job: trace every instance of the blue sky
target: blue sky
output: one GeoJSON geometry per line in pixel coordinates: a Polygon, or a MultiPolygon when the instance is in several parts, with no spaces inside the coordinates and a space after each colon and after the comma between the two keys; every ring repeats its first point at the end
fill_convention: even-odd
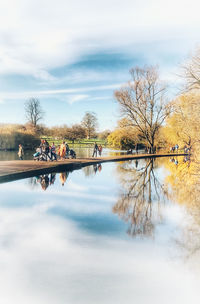
{"type": "Polygon", "coordinates": [[[55,125],[79,123],[87,110],[96,112],[99,122],[99,131],[108,128],[113,129],[119,117],[118,105],[113,97],[113,92],[129,79],[129,70],[136,65],[142,66],[146,64],[159,65],[161,78],[169,84],[171,97],[177,92],[180,80],[177,76],[180,72],[180,65],[199,45],[199,34],[200,30],[199,11],[200,5],[198,1],[172,0],[167,1],[151,0],[126,0],[122,1],[114,0],[72,0],[33,0],[0,1],[0,98],[1,122],[25,123],[24,106],[25,101],[32,97],[39,98],[42,106],[45,111],[44,123],[49,126],[55,125]]]}

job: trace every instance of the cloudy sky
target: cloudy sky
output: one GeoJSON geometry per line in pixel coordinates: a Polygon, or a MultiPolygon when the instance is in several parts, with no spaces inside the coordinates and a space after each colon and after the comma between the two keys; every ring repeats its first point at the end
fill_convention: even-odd
{"type": "Polygon", "coordinates": [[[113,91],[129,79],[129,70],[136,65],[142,66],[146,64],[159,65],[162,78],[170,84],[171,92],[175,92],[178,86],[177,76],[180,64],[199,46],[199,34],[200,30],[199,11],[200,5],[198,0],[170,0],[166,1],[160,0],[60,0],[0,0],[0,96],[1,122],[25,123],[24,102],[31,97],[39,98],[45,113],[44,123],[49,126],[63,124],[71,124],[80,122],[86,110],[96,112],[101,130],[107,128],[113,128],[119,118],[118,106],[113,97],[113,91]]]}

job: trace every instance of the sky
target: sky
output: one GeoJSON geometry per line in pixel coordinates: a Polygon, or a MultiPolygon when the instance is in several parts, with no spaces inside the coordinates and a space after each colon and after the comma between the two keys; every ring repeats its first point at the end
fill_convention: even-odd
{"type": "Polygon", "coordinates": [[[200,30],[199,11],[200,5],[198,0],[171,0],[165,1],[159,0],[81,0],[0,0],[0,110],[1,116],[0,123],[26,123],[24,104],[29,98],[38,98],[45,113],[43,123],[48,126],[80,123],[86,111],[96,112],[99,123],[99,131],[106,129],[113,129],[120,118],[119,109],[113,93],[130,79],[129,71],[133,66],[158,65],[161,77],[169,86],[170,96],[177,94],[179,87],[180,66],[199,46],[199,34],[200,30]]]}

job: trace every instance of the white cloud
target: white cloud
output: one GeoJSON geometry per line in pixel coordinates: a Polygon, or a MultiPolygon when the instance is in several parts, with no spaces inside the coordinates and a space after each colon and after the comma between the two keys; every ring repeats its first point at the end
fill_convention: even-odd
{"type": "Polygon", "coordinates": [[[90,96],[89,95],[83,94],[77,94],[73,95],[69,95],[67,98],[67,100],[69,104],[73,104],[73,103],[81,101],[86,99],[90,96]]]}
{"type": "Polygon", "coordinates": [[[134,44],[153,40],[182,39],[197,39],[200,27],[199,20],[199,2],[195,0],[189,2],[185,0],[170,0],[166,2],[157,0],[148,1],[146,0],[140,1],[126,0],[122,1],[112,0],[108,1],[88,0],[84,1],[60,0],[56,1],[50,0],[27,0],[16,0],[0,1],[0,17],[1,21],[0,30],[0,74],[10,74],[14,73],[26,75],[31,75],[42,80],[53,79],[48,71],[53,68],[62,66],[69,63],[76,61],[78,57],[99,50],[111,49],[116,48],[132,52],[134,44]],[[132,46],[130,49],[126,46],[132,46]]]}
{"type": "MultiPolygon", "coordinates": [[[[77,94],[80,93],[98,91],[113,90],[118,88],[123,84],[117,83],[119,84],[102,85],[98,86],[84,87],[71,88],[63,89],[45,90],[41,91],[32,91],[12,92],[0,92],[0,101],[2,97],[4,100],[15,99],[24,99],[22,100],[29,98],[33,96],[40,97],[49,97],[58,95],[69,94],[68,98],[68,102],[71,104],[78,101],[86,99],[90,95],[86,94],[77,94]]],[[[94,98],[90,98],[91,100],[94,98]]]]}

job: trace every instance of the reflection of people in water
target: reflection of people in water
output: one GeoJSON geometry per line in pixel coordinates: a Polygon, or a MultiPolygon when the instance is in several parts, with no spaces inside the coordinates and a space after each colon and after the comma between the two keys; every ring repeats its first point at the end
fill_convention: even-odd
{"type": "Polygon", "coordinates": [[[53,185],[56,179],[56,173],[53,173],[49,174],[45,174],[38,176],[35,177],[36,182],[39,183],[44,191],[48,188],[49,185],[53,185]]]}
{"type": "Polygon", "coordinates": [[[94,164],[93,167],[94,172],[96,175],[97,171],[101,172],[102,168],[102,165],[100,164],[94,164]]]}
{"type": "Polygon", "coordinates": [[[52,185],[54,184],[56,178],[56,174],[55,173],[51,173],[50,176],[50,180],[49,184],[52,185]]]}
{"type": "Polygon", "coordinates": [[[60,175],[60,180],[63,187],[69,174],[69,172],[61,172],[60,175]]]}
{"type": "Polygon", "coordinates": [[[177,158],[175,159],[174,157],[170,159],[170,162],[172,162],[176,165],[178,165],[178,159],[177,158]]]}
{"type": "Polygon", "coordinates": [[[41,183],[40,181],[42,189],[45,191],[49,185],[49,179],[48,174],[41,176],[41,183]]]}
{"type": "Polygon", "coordinates": [[[186,155],[188,156],[185,156],[183,161],[185,162],[190,161],[190,155],[186,155]]]}
{"type": "Polygon", "coordinates": [[[137,169],[138,165],[138,160],[135,160],[135,166],[137,169]]]}
{"type": "Polygon", "coordinates": [[[94,164],[93,167],[95,173],[96,175],[97,169],[98,171],[97,164],[94,164]]]}
{"type": "Polygon", "coordinates": [[[100,164],[98,164],[98,170],[100,173],[102,169],[102,165],[100,164]]]}

